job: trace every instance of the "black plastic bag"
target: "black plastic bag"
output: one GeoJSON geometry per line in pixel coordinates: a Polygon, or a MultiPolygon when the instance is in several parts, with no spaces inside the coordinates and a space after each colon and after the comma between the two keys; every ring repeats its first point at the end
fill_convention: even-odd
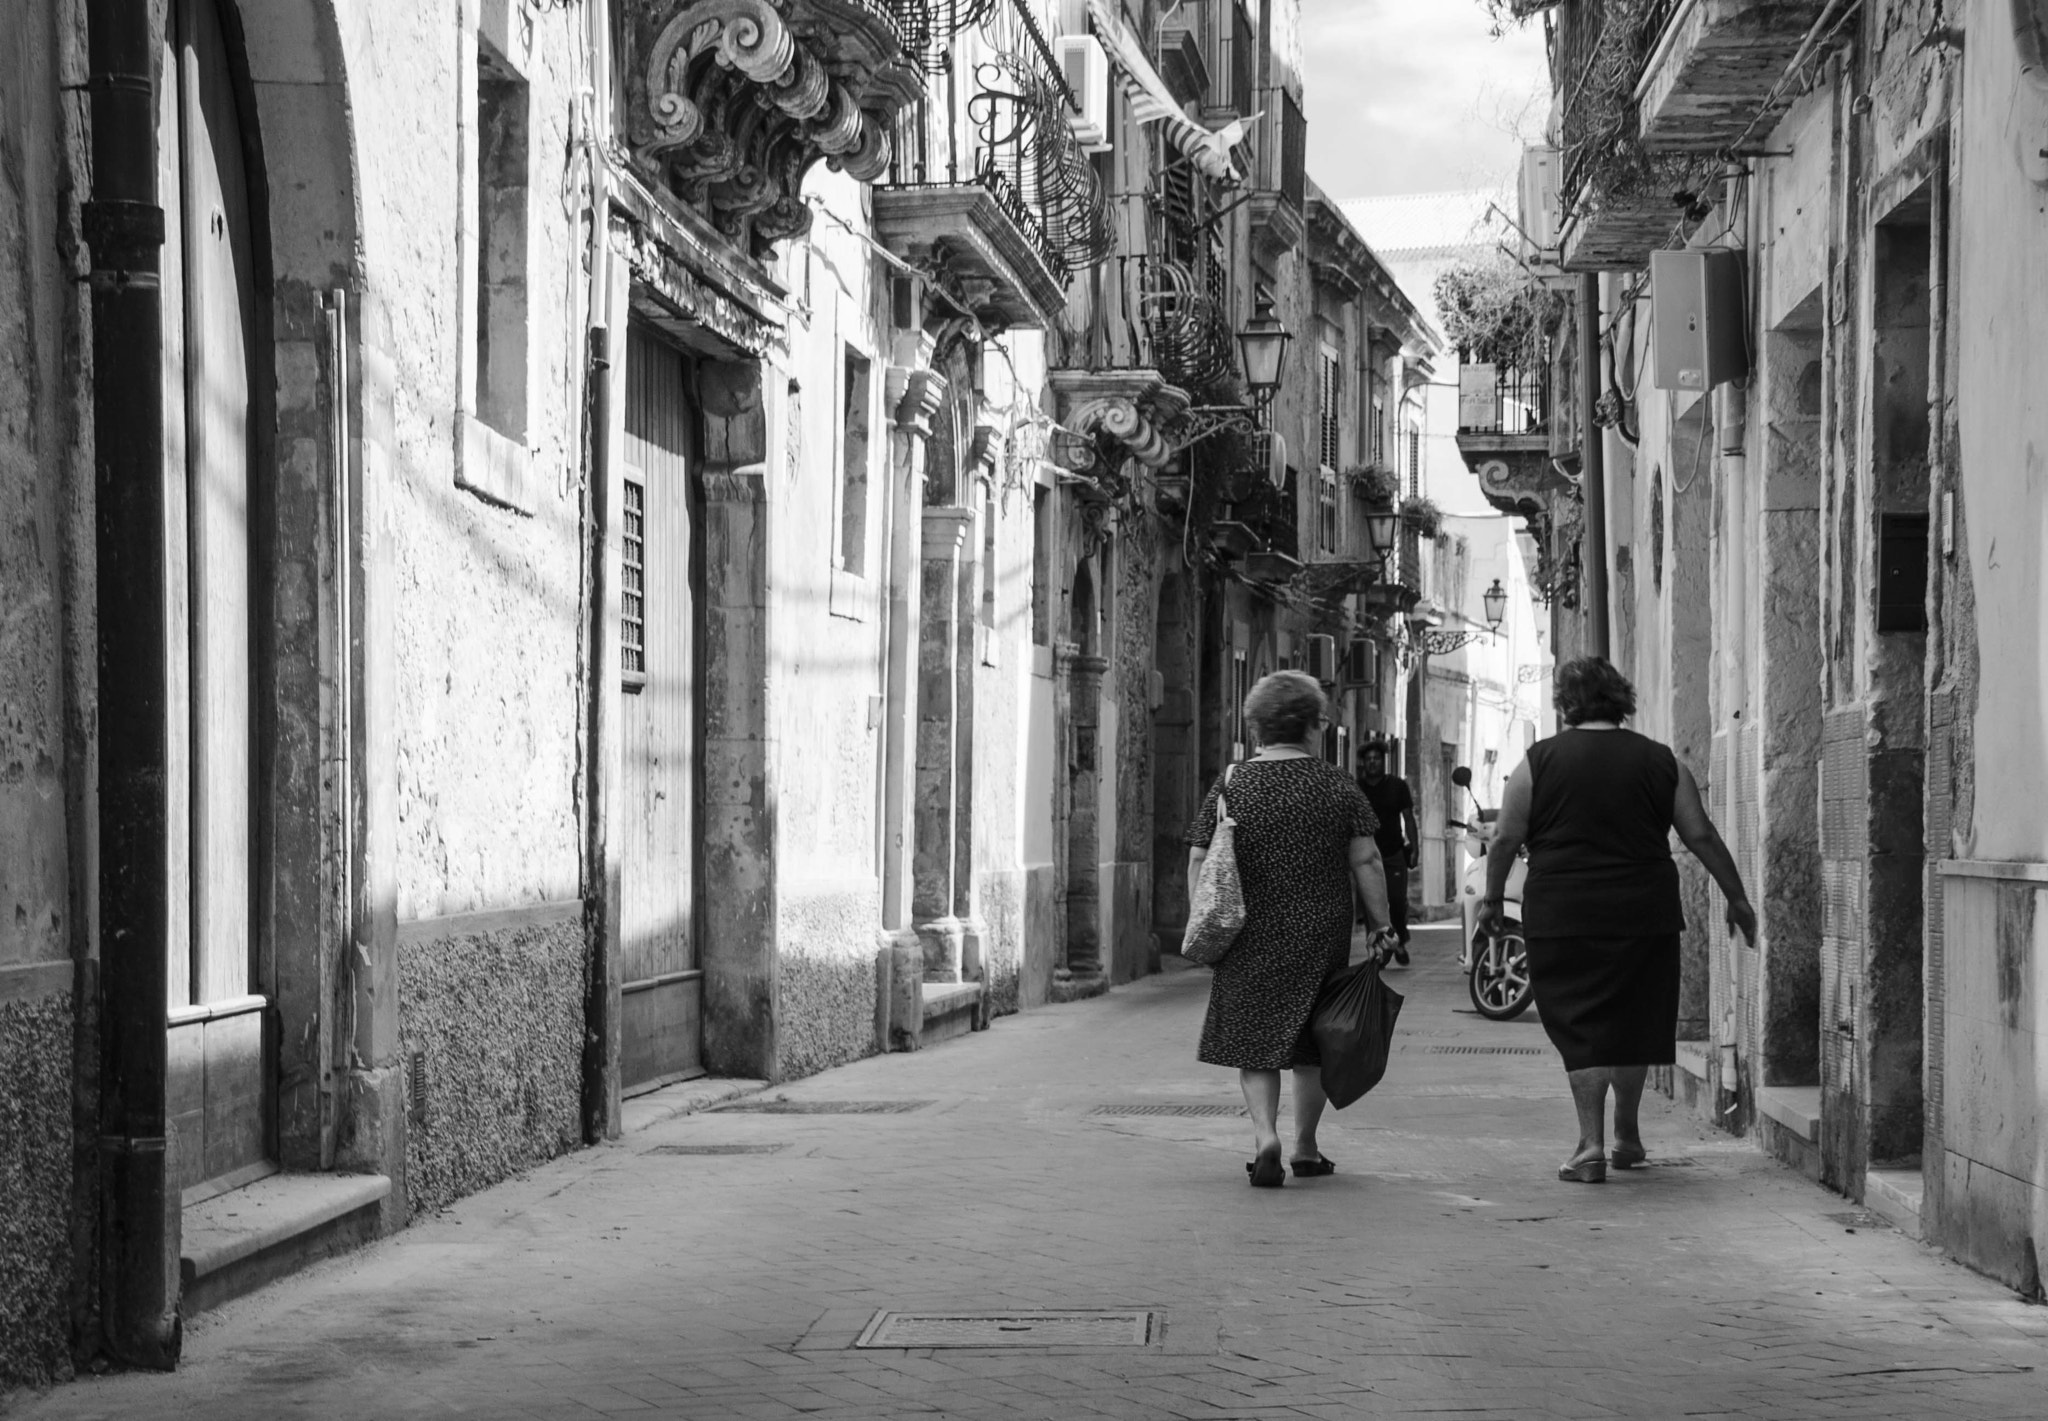
{"type": "Polygon", "coordinates": [[[1395,1026],[1405,998],[1383,982],[1378,962],[1364,962],[1345,969],[1328,980],[1321,990],[1311,1019],[1311,1033],[1319,1055],[1321,1082],[1332,1106],[1341,1109],[1356,1101],[1380,1083],[1386,1069],[1395,1026]]]}

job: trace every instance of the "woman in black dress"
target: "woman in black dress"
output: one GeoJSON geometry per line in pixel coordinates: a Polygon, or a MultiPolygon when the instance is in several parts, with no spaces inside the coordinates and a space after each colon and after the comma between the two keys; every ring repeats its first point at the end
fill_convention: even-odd
{"type": "Polygon", "coordinates": [[[1560,1180],[1604,1183],[1608,1164],[1629,1169],[1645,1160],[1637,1114],[1649,1065],[1673,1063],[1680,979],[1679,935],[1683,928],[1678,872],[1668,845],[1672,828],[1713,877],[1727,900],[1728,927],[1753,942],[1757,922],[1731,855],[1705,811],[1694,778],[1667,746],[1620,727],[1637,709],[1632,685],[1601,656],[1568,662],[1555,673],[1555,705],[1567,730],[1535,744],[1507,784],[1489,855],[1487,896],[1481,907],[1481,930],[1497,931],[1506,877],[1525,842],[1530,853],[1521,914],[1534,994],[1547,1034],[1564,1059],[1579,1119],[1579,1145],[1558,1171],[1560,1180]],[[1604,1151],[1605,1099],[1614,1093],[1614,1149],[1604,1151]]]}
{"type": "Polygon", "coordinates": [[[1211,789],[1187,836],[1191,896],[1215,829],[1219,793],[1226,794],[1246,910],[1244,926],[1225,958],[1217,964],[1197,1057],[1205,1063],[1237,1067],[1254,1130],[1256,1158],[1246,1166],[1255,1187],[1277,1187],[1285,1181],[1277,1123],[1280,1073],[1293,1067],[1296,1136],[1290,1162],[1297,1177],[1327,1175],[1335,1168],[1318,1150],[1315,1131],[1326,1102],[1308,1024],[1319,989],[1327,976],[1349,962],[1354,919],[1353,885],[1364,903],[1374,955],[1381,955],[1389,917],[1384,870],[1373,836],[1376,822],[1369,804],[1350,777],[1320,758],[1321,730],[1328,708],[1318,683],[1301,672],[1280,671],[1258,681],[1243,707],[1262,748],[1252,759],[1229,768],[1211,789]]]}

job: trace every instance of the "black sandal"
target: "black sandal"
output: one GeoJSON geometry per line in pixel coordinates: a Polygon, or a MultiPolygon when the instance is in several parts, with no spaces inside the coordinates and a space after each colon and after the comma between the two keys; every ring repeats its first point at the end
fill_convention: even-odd
{"type": "Polygon", "coordinates": [[[1286,1172],[1281,1162],[1278,1147],[1269,1152],[1261,1152],[1254,1161],[1246,1163],[1246,1167],[1252,1187],[1267,1188],[1279,1188],[1285,1184],[1286,1172]]]}
{"type": "Polygon", "coordinates": [[[1327,1176],[1336,1173],[1335,1163],[1319,1153],[1315,1160],[1296,1160],[1291,1162],[1291,1168],[1295,1177],[1302,1178],[1327,1176]]]}

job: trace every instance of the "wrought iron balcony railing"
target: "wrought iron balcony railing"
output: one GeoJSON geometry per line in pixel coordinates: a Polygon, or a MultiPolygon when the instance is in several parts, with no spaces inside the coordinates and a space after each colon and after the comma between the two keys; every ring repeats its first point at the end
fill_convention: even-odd
{"type": "Polygon", "coordinates": [[[981,18],[980,36],[966,62],[968,83],[962,84],[962,46],[939,47],[926,55],[935,80],[898,121],[894,156],[883,181],[887,186],[910,188],[977,185],[985,189],[1030,241],[1055,279],[1063,284],[1074,269],[1099,263],[1114,248],[1108,201],[1095,171],[1066,118],[1077,106],[1056,58],[1024,0],[960,0],[981,18]]]}
{"type": "Polygon", "coordinates": [[[1552,426],[1551,373],[1547,366],[1535,370],[1473,362],[1459,366],[1459,433],[1494,435],[1548,435],[1552,426]]]}

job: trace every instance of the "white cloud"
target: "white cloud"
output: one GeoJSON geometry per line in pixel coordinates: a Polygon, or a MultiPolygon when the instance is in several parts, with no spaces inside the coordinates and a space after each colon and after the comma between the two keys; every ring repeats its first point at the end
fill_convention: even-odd
{"type": "Polygon", "coordinates": [[[1492,185],[1513,171],[1523,141],[1540,136],[1548,88],[1540,21],[1495,40],[1481,0],[1303,0],[1302,30],[1311,176],[1335,198],[1447,190],[1492,185]]]}

